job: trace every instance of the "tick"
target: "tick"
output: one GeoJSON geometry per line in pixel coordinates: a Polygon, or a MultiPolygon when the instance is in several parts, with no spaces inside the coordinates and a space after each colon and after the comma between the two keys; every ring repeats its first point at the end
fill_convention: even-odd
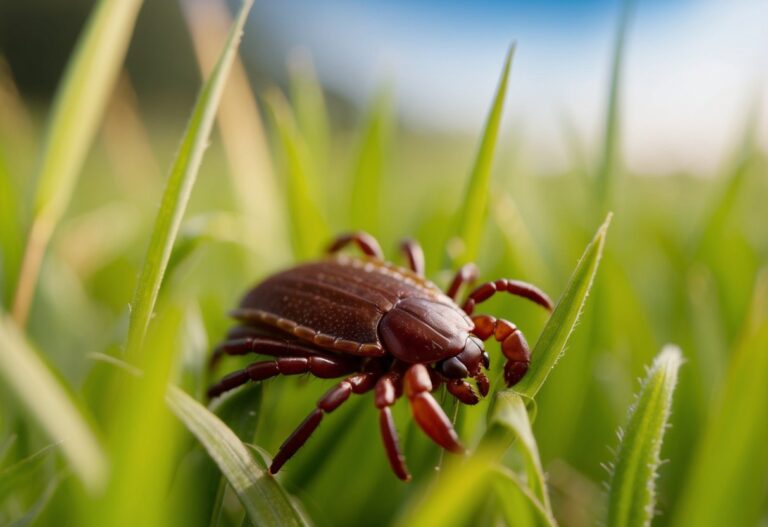
{"type": "Polygon", "coordinates": [[[405,393],[417,425],[438,445],[457,454],[465,451],[452,424],[431,393],[441,385],[461,402],[472,406],[489,393],[489,381],[484,372],[491,364],[483,342],[492,337],[499,342],[505,359],[504,380],[511,387],[525,375],[530,362],[530,350],[522,333],[512,322],[482,314],[473,314],[476,306],[501,291],[524,297],[551,311],[553,305],[547,295],[531,284],[503,278],[475,287],[460,305],[456,298],[462,286],[477,280],[477,268],[471,263],[460,268],[445,293],[424,277],[424,255],[418,243],[407,239],[400,245],[408,268],[386,262],[378,242],[366,233],[358,232],[339,236],[329,248],[327,259],[301,265],[271,276],[249,291],[232,314],[239,324],[230,330],[225,341],[214,350],[212,365],[223,355],[258,354],[274,358],[255,362],[221,379],[207,391],[211,398],[251,381],[260,381],[280,375],[310,374],[320,378],[344,378],[319,399],[315,408],[281,446],[269,469],[275,475],[308,439],[326,415],[336,409],[353,394],[363,394],[373,389],[384,447],[393,472],[402,480],[410,481],[390,408],[405,393]],[[365,256],[355,257],[339,254],[340,250],[354,242],[365,256]]]}

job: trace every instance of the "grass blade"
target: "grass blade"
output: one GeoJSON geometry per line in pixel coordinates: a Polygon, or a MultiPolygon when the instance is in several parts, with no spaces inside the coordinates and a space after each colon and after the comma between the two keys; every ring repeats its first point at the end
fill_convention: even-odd
{"type": "Polygon", "coordinates": [[[495,97],[486,122],[482,138],[465,194],[466,197],[459,215],[458,230],[458,235],[463,244],[461,252],[455,259],[459,264],[474,260],[477,255],[485,220],[494,154],[502,116],[512,58],[515,48],[513,44],[508,51],[495,97]]]}
{"type": "Polygon", "coordinates": [[[540,502],[522,479],[515,473],[503,467],[498,467],[495,474],[494,485],[500,504],[501,511],[506,520],[506,525],[518,527],[537,526],[556,527],[557,523],[550,509],[540,502]]]}
{"type": "Polygon", "coordinates": [[[252,522],[257,525],[274,526],[306,525],[305,521],[293,505],[290,497],[275,479],[266,474],[254,460],[239,438],[217,417],[185,393],[177,388],[171,386],[165,398],[171,409],[204,446],[214,460],[237,494],[252,522]]]}
{"type": "Polygon", "coordinates": [[[19,269],[18,257],[23,247],[18,206],[20,199],[20,193],[13,181],[5,157],[4,145],[0,145],[0,305],[7,306],[10,301],[12,292],[19,269]]]}
{"type": "Polygon", "coordinates": [[[308,148],[298,128],[294,116],[286,99],[280,92],[275,90],[267,94],[266,100],[275,124],[284,155],[286,168],[286,193],[289,216],[291,220],[291,234],[295,255],[301,260],[317,255],[321,245],[329,240],[329,230],[311,186],[311,174],[312,164],[308,148]]]}
{"type": "Polygon", "coordinates": [[[81,37],[56,97],[38,174],[38,185],[34,210],[34,219],[29,235],[13,306],[13,316],[21,326],[25,325],[43,257],[53,231],[69,203],[81,167],[87,153],[124,59],[141,0],[102,0],[94,10],[81,37]]]}
{"type": "Polygon", "coordinates": [[[514,391],[530,398],[535,396],[564,351],[565,346],[576,324],[590,290],[601,258],[606,235],[611,219],[610,212],[592,240],[588,245],[571,276],[570,280],[555,309],[543,330],[532,352],[533,359],[529,370],[519,384],[514,387],[514,391]]]}
{"type": "Polygon", "coordinates": [[[619,101],[623,61],[627,30],[632,14],[634,0],[623,0],[616,36],[611,69],[610,86],[604,133],[603,150],[598,171],[596,177],[597,202],[600,207],[599,211],[605,213],[610,206],[611,194],[617,175],[620,160],[619,145],[619,138],[620,114],[619,101]]]}
{"type": "Polygon", "coordinates": [[[549,516],[552,516],[543,470],[525,403],[519,395],[510,390],[505,390],[496,394],[487,432],[481,443],[498,442],[500,438],[507,438],[500,443],[509,444],[514,438],[526,462],[526,474],[529,489],[547,512],[549,516]]]}
{"type": "Polygon", "coordinates": [[[75,473],[91,493],[97,493],[106,481],[108,461],[104,452],[87,421],[80,412],[74,400],[38,354],[26,343],[18,327],[7,315],[0,313],[0,374],[9,390],[27,410],[29,414],[51,439],[61,443],[61,450],[75,473]]]}
{"type": "Polygon", "coordinates": [[[244,0],[242,7],[231,29],[217,63],[201,90],[172,167],[165,189],[136,291],[132,307],[128,336],[128,353],[138,353],[146,334],[173,245],[197,175],[208,140],[226,78],[235,57],[244,24],[253,0],[244,0]]]}
{"type": "Polygon", "coordinates": [[[381,181],[386,159],[386,150],[391,138],[392,118],[392,98],[389,91],[382,91],[377,97],[370,110],[361,134],[360,145],[351,187],[350,212],[350,228],[363,230],[367,232],[379,232],[380,212],[381,181]]]}
{"type": "Polygon", "coordinates": [[[55,451],[57,445],[48,445],[8,467],[0,468],[0,504],[15,492],[23,488],[32,482],[44,480],[47,476],[44,464],[51,453],[55,451]]]}
{"type": "MultiPolygon", "coordinates": [[[[319,81],[308,52],[300,49],[294,52],[289,60],[290,94],[292,105],[295,110],[297,124],[301,134],[305,139],[313,164],[319,175],[325,176],[328,166],[331,134],[327,106],[322,87],[319,81]]],[[[331,178],[324,177],[325,182],[331,178]]],[[[318,198],[319,203],[324,201],[318,198]]]]}
{"type": "MultiPolygon", "coordinates": [[[[262,260],[267,260],[278,252],[281,257],[287,258],[289,252],[286,222],[281,205],[282,197],[278,190],[273,164],[262,117],[242,60],[238,56],[233,63],[229,79],[219,106],[217,121],[230,170],[236,202],[246,218],[250,234],[246,241],[253,250],[258,251],[262,260]]],[[[203,75],[207,76],[213,68],[219,52],[219,43],[224,40],[231,23],[231,16],[224,0],[191,0],[180,3],[190,31],[198,64],[203,75]]]]}
{"type": "Polygon", "coordinates": [[[608,525],[623,527],[650,525],[654,513],[656,500],[655,480],[660,462],[660,452],[670,413],[673,393],[677,382],[678,369],[682,362],[682,356],[679,349],[673,346],[666,346],[657,357],[644,380],[635,402],[630,410],[628,422],[620,440],[609,488],[608,525]]]}
{"type": "Polygon", "coordinates": [[[166,309],[149,334],[146,343],[147,352],[135,365],[129,365],[128,369],[116,369],[115,395],[110,406],[109,435],[109,450],[112,460],[112,470],[109,484],[102,500],[97,505],[89,508],[90,525],[98,526],[108,524],[114,527],[124,527],[138,525],[164,525],[170,522],[166,493],[171,484],[176,468],[175,454],[178,450],[183,430],[164,403],[164,396],[180,345],[179,333],[181,314],[177,307],[166,309]],[[141,373],[134,376],[133,367],[141,373]],[[139,494],[132,490],[138,488],[143,491],[139,494]]]}
{"type": "Polygon", "coordinates": [[[500,455],[497,449],[489,448],[478,452],[463,462],[450,463],[435,484],[422,496],[410,501],[395,525],[401,527],[440,526],[444,527],[472,525],[472,514],[487,497],[489,488],[493,481],[494,460],[500,455]]]}
{"type": "Polygon", "coordinates": [[[734,352],[724,385],[711,412],[694,455],[683,492],[671,524],[675,526],[695,525],[705,527],[721,525],[757,525],[765,512],[766,488],[768,469],[768,451],[765,447],[765,437],[768,425],[768,322],[764,321],[734,352]]]}

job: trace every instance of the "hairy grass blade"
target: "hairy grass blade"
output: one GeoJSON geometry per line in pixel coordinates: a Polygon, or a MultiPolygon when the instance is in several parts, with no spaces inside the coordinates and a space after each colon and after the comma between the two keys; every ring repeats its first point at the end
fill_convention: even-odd
{"type": "Polygon", "coordinates": [[[53,440],[61,443],[61,449],[75,474],[79,477],[90,492],[97,493],[106,481],[108,460],[100,444],[87,421],[81,413],[68,391],[60,382],[41,358],[25,341],[18,326],[7,315],[0,313],[0,373],[8,390],[25,406],[30,416],[47,434],[53,440]]]}
{"type": "Polygon", "coordinates": [[[595,178],[597,201],[600,207],[599,211],[605,213],[610,206],[611,194],[619,168],[620,158],[619,146],[620,120],[620,112],[619,101],[624,53],[627,32],[633,9],[634,0],[623,0],[615,41],[611,68],[610,87],[604,132],[603,149],[599,167],[595,178]]]}
{"type": "Polygon", "coordinates": [[[497,90],[485,127],[479,148],[465,194],[466,198],[458,217],[458,235],[462,243],[462,249],[459,255],[454,259],[459,264],[474,260],[478,252],[484,224],[486,217],[486,213],[494,154],[500,127],[507,88],[510,69],[515,47],[512,45],[507,54],[497,90]]]}
{"type": "Polygon", "coordinates": [[[170,386],[166,398],[172,410],[205,447],[237,494],[252,522],[257,525],[278,526],[305,525],[306,521],[293,505],[291,498],[274,478],[266,474],[258,465],[238,437],[217,417],[185,393],[177,388],[170,386]]]}
{"type": "Polygon", "coordinates": [[[350,204],[350,228],[359,229],[374,233],[379,232],[381,181],[387,155],[387,148],[391,139],[392,119],[392,97],[389,90],[384,90],[379,93],[369,110],[361,135],[359,149],[353,176],[350,204]]]}
{"type": "Polygon", "coordinates": [[[267,93],[266,100],[275,124],[284,155],[286,175],[286,195],[289,214],[291,221],[291,236],[295,254],[300,260],[316,256],[322,244],[327,243],[329,236],[329,230],[311,185],[311,178],[312,163],[307,146],[299,130],[287,101],[280,91],[275,90],[267,93]]]}
{"type": "Polygon", "coordinates": [[[705,527],[721,525],[757,525],[763,516],[766,496],[766,475],[768,471],[768,451],[765,447],[765,435],[768,425],[768,322],[764,322],[735,349],[724,384],[702,433],[701,440],[697,447],[680,501],[674,515],[672,525],[677,526],[695,525],[705,527]]]}
{"type": "Polygon", "coordinates": [[[203,87],[197,100],[167,181],[145,260],[139,279],[132,307],[127,346],[129,354],[138,353],[146,334],[166,268],[202,159],[225,82],[236,53],[245,21],[252,5],[252,0],[244,0],[242,7],[231,29],[216,65],[203,87]]]}
{"type": "Polygon", "coordinates": [[[13,305],[13,316],[21,326],[25,325],[43,257],[53,231],[69,203],[81,167],[123,62],[141,0],[102,0],[94,10],[80,39],[57,94],[49,124],[39,172],[33,222],[29,235],[13,305]]]}
{"type": "Polygon", "coordinates": [[[527,486],[533,495],[549,517],[553,517],[542,466],[525,403],[519,395],[510,390],[505,390],[496,394],[486,434],[481,442],[481,449],[483,445],[494,444],[509,445],[514,439],[525,461],[527,486]]]}
{"type": "Polygon", "coordinates": [[[592,240],[588,245],[571,276],[570,280],[555,309],[543,330],[533,350],[531,366],[524,378],[514,387],[514,391],[530,398],[535,396],[564,351],[565,346],[576,324],[590,290],[601,258],[606,235],[611,219],[610,212],[592,240]]]}
{"type": "Polygon", "coordinates": [[[656,496],[655,482],[658,468],[661,462],[660,453],[665,431],[668,426],[673,394],[677,382],[678,370],[682,362],[682,355],[677,347],[667,345],[657,357],[648,372],[629,414],[628,422],[622,434],[613,467],[609,488],[608,525],[619,527],[649,526],[655,512],[656,496]]]}

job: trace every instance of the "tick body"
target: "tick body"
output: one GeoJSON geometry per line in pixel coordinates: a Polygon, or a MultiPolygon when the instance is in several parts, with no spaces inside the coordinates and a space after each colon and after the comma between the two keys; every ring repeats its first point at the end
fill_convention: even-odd
{"type": "Polygon", "coordinates": [[[488,393],[489,383],[484,372],[491,362],[482,342],[493,337],[499,342],[506,360],[504,377],[508,387],[518,382],[527,371],[531,353],[522,334],[513,323],[486,315],[473,315],[475,306],[501,291],[523,296],[551,310],[551,302],[543,292],[526,283],[504,279],[486,283],[470,292],[461,307],[455,299],[463,284],[475,282],[477,271],[470,263],[458,271],[446,294],[423,276],[423,252],[413,240],[400,244],[409,268],[384,261],[380,247],[372,237],[362,232],[341,236],[330,246],[328,259],[301,265],[271,276],[248,292],[232,315],[239,321],[213,355],[212,364],[223,354],[238,355],[250,353],[274,357],[232,373],[210,388],[210,398],[250,381],[261,381],[274,376],[308,373],[321,378],[346,377],[318,400],[317,407],[282,445],[269,470],[274,474],[304,443],[324,418],[352,395],[374,390],[374,403],[379,410],[382,439],[392,469],[401,480],[410,479],[399,445],[390,407],[405,393],[417,423],[434,442],[453,452],[464,452],[455,430],[431,392],[444,383],[451,394],[465,404],[475,404],[488,393]],[[336,253],[350,243],[355,243],[365,255],[358,258],[336,253]]]}

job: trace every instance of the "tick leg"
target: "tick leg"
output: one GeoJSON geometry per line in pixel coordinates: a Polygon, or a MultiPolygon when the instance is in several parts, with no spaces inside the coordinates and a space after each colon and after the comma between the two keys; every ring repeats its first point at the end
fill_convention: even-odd
{"type": "Polygon", "coordinates": [[[333,411],[346,401],[352,393],[359,394],[365,393],[373,388],[379,375],[372,373],[358,373],[343,380],[327,392],[317,403],[316,408],[309,415],[283,443],[273,460],[269,470],[272,475],[276,474],[280,469],[304,444],[321,422],[324,415],[333,411]]]}
{"type": "Polygon", "coordinates": [[[554,308],[548,296],[538,288],[528,283],[515,280],[501,279],[492,282],[487,282],[479,286],[470,293],[463,306],[464,311],[468,314],[471,315],[476,305],[487,300],[499,292],[505,292],[528,299],[540,305],[550,311],[554,308]]]}
{"type": "Polygon", "coordinates": [[[479,315],[472,317],[475,326],[472,333],[484,341],[493,336],[501,345],[502,354],[507,358],[504,371],[504,376],[507,386],[513,386],[524,376],[528,369],[530,362],[530,350],[524,335],[513,323],[503,319],[499,319],[486,315],[479,315]]]}
{"type": "Polygon", "coordinates": [[[329,247],[327,252],[331,254],[336,253],[351,243],[355,243],[359,247],[361,251],[367,255],[383,260],[383,252],[377,240],[369,234],[362,231],[355,231],[357,232],[343,234],[337,237],[329,247]]]}
{"type": "Polygon", "coordinates": [[[244,355],[252,353],[280,357],[305,357],[323,355],[312,349],[293,343],[278,341],[271,338],[255,337],[245,337],[241,338],[236,338],[225,341],[215,348],[210,360],[209,365],[212,369],[218,362],[223,355],[238,356],[244,355]]]}
{"type": "Polygon", "coordinates": [[[454,277],[450,286],[447,291],[447,296],[455,300],[460,288],[464,284],[472,284],[477,280],[479,272],[475,264],[469,263],[464,265],[459,269],[454,277]]]}
{"type": "Polygon", "coordinates": [[[476,405],[480,400],[479,396],[467,381],[460,379],[451,379],[445,384],[449,393],[450,393],[460,401],[465,404],[470,405],[476,405]]]}
{"type": "Polygon", "coordinates": [[[391,468],[398,478],[404,481],[410,481],[411,476],[406,467],[404,457],[400,449],[398,437],[390,407],[394,404],[398,396],[396,388],[396,384],[399,380],[399,373],[392,372],[385,375],[380,378],[376,385],[375,400],[376,407],[380,410],[379,424],[383,442],[391,468]]]}
{"type": "Polygon", "coordinates": [[[425,272],[425,259],[423,250],[419,243],[412,239],[408,238],[402,241],[400,245],[400,250],[405,256],[408,262],[409,268],[419,276],[424,276],[425,272]]]}
{"type": "Polygon", "coordinates": [[[428,370],[423,364],[415,364],[408,369],[405,375],[405,392],[409,400],[414,418],[422,429],[435,443],[448,450],[455,453],[464,453],[465,449],[459,441],[458,436],[452,424],[440,406],[431,394],[432,384],[428,370]]]}
{"type": "Polygon", "coordinates": [[[294,375],[308,373],[320,378],[333,378],[348,374],[356,369],[360,362],[339,358],[320,356],[312,356],[308,357],[282,357],[269,361],[260,361],[252,363],[245,368],[234,372],[221,379],[218,383],[208,389],[208,398],[214,398],[249,381],[261,381],[279,375],[294,375]]]}

